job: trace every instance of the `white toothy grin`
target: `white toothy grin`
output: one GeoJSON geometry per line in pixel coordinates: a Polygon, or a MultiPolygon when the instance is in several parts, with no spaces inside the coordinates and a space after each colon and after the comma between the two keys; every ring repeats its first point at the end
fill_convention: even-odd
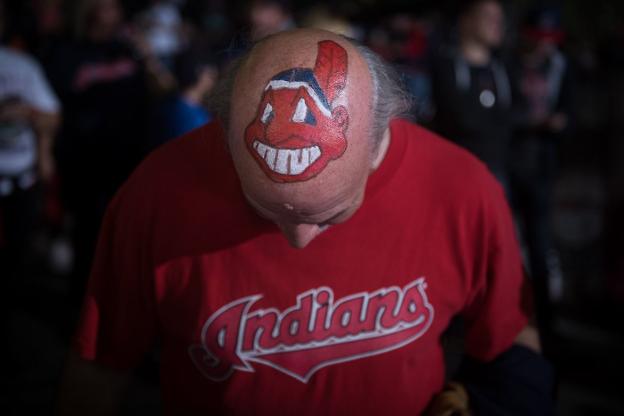
{"type": "Polygon", "coordinates": [[[255,140],[252,146],[260,157],[263,158],[269,168],[276,173],[287,175],[297,175],[303,172],[321,156],[321,151],[318,145],[296,149],[285,149],[275,148],[255,140]]]}

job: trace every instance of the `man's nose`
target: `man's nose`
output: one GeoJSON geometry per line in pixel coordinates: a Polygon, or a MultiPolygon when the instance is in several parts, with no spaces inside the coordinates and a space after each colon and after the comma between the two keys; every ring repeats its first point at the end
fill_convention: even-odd
{"type": "Polygon", "coordinates": [[[285,223],[277,223],[278,226],[287,239],[290,245],[295,248],[304,248],[317,236],[327,228],[316,224],[307,224],[285,223]]]}

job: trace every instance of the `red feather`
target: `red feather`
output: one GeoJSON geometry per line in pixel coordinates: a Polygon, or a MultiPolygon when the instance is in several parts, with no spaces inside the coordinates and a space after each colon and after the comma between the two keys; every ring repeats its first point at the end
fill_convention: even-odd
{"type": "Polygon", "coordinates": [[[317,58],[314,69],[315,76],[326,96],[329,103],[332,103],[341,90],[345,88],[348,62],[346,50],[333,41],[326,40],[318,43],[318,51],[317,58]]]}

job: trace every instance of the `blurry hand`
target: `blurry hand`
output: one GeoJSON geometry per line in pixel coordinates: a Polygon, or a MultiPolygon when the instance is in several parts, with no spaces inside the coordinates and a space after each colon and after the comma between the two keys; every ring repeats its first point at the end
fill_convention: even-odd
{"type": "Polygon", "coordinates": [[[444,390],[435,396],[432,400],[426,413],[427,416],[470,416],[471,414],[469,407],[469,397],[464,387],[459,383],[451,382],[446,385],[444,390]]]}
{"type": "Polygon", "coordinates": [[[29,106],[25,103],[21,101],[12,99],[11,100],[7,100],[0,103],[0,122],[9,122],[24,121],[28,122],[31,114],[31,110],[29,106]]]}

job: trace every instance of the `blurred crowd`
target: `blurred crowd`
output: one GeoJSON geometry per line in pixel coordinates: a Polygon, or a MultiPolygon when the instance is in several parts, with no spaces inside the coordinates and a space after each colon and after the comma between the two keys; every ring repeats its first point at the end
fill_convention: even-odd
{"type": "Polygon", "coordinates": [[[565,296],[565,280],[595,272],[605,277],[598,283],[589,282],[576,293],[615,303],[624,301],[624,259],[619,252],[624,242],[624,185],[622,125],[624,121],[624,17],[617,14],[617,2],[603,4],[592,16],[606,24],[593,33],[585,21],[588,2],[559,2],[547,6],[531,1],[499,2],[495,0],[431,2],[329,1],[325,2],[274,0],[229,1],[219,0],[0,0],[0,277],[3,313],[24,300],[25,283],[33,274],[44,273],[67,278],[68,323],[77,314],[106,205],[137,164],[156,147],[212,120],[209,95],[228,70],[228,65],[253,42],[274,33],[296,27],[317,27],[349,36],[365,44],[397,66],[413,99],[413,119],[473,152],[489,167],[507,193],[523,244],[526,267],[533,281],[541,329],[551,334],[553,304],[565,296]],[[580,261],[574,248],[593,246],[600,261],[580,261]]]}

